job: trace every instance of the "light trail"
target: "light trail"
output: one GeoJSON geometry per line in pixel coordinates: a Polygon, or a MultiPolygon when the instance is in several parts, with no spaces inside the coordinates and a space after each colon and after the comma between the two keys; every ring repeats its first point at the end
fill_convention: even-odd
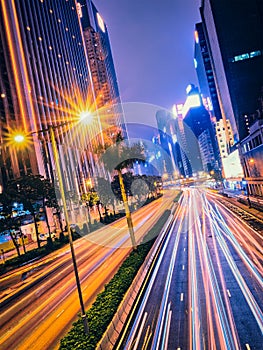
{"type": "MultiPolygon", "coordinates": [[[[154,276],[154,280],[147,291],[147,300],[143,299],[144,306],[135,317],[136,322],[141,323],[139,317],[143,317],[144,311],[153,308],[158,311],[158,315],[149,312],[144,332],[141,332],[141,339],[138,344],[143,344],[143,350],[149,349],[154,350],[168,349],[172,347],[176,349],[203,350],[239,350],[246,348],[258,348],[260,333],[263,334],[262,296],[259,291],[263,290],[262,277],[262,248],[260,242],[262,237],[230,212],[204,191],[197,189],[185,190],[176,219],[179,224],[172,227],[173,242],[172,251],[167,249],[168,245],[160,252],[160,261],[158,258],[158,270],[154,276]],[[157,287],[160,292],[157,306],[150,298],[151,292],[157,287]],[[250,334],[256,335],[256,340],[249,338],[244,329],[244,323],[248,326],[250,334]],[[185,279],[185,269],[188,273],[188,280],[185,279]],[[159,269],[161,280],[158,284],[158,277],[159,269]],[[243,300],[239,310],[238,301],[243,300]],[[186,314],[182,309],[187,308],[186,314]],[[153,337],[149,338],[149,331],[153,337]],[[244,320],[242,313],[244,309],[244,320]]],[[[128,337],[136,337],[136,330],[132,329],[128,337]],[[135,330],[135,335],[130,335],[135,330]]],[[[124,349],[133,349],[132,345],[124,349]]]]}
{"type": "Polygon", "coordinates": [[[188,244],[188,288],[189,302],[188,306],[189,314],[189,332],[190,350],[202,350],[201,323],[201,318],[199,312],[199,300],[198,285],[196,265],[195,240],[195,234],[194,229],[196,222],[199,222],[199,218],[195,216],[194,206],[195,208],[196,204],[194,201],[192,191],[189,200],[189,206],[190,210],[189,221],[188,244]]]}
{"type": "MultiPolygon", "coordinates": [[[[213,214],[213,225],[215,229],[216,233],[216,239],[223,253],[240,288],[253,314],[263,335],[263,315],[262,311],[256,301],[254,297],[242,276],[236,264],[224,238],[223,234],[228,233],[226,238],[233,237],[232,233],[229,229],[225,223],[225,230],[222,230],[218,223],[225,222],[220,214],[219,216],[217,212],[213,210],[212,206],[210,206],[210,209],[213,214]]],[[[236,243],[234,246],[239,254],[243,259],[256,279],[257,279],[260,284],[261,289],[263,289],[263,284],[261,276],[258,275],[253,267],[253,263],[249,259],[243,250],[239,245],[237,241],[234,242],[236,243]]]]}
{"type": "MultiPolygon", "coordinates": [[[[137,339],[138,329],[141,323],[142,318],[144,314],[145,307],[148,301],[149,297],[157,276],[159,268],[162,262],[166,250],[170,240],[170,234],[169,234],[159,254],[158,258],[156,262],[155,267],[145,292],[135,319],[128,337],[126,341],[125,350],[133,349],[134,340],[137,339]]],[[[176,223],[176,219],[179,219],[180,221],[179,227],[181,227],[183,223],[182,217],[184,215],[180,214],[186,210],[186,202],[182,203],[182,208],[179,209],[171,227],[169,232],[172,232],[176,223]]],[[[158,337],[158,333],[156,333],[155,337],[159,338],[158,337]]],[[[161,323],[160,319],[158,323],[161,323]]],[[[119,349],[118,345],[116,349],[119,349]]],[[[165,304],[165,300],[163,303],[165,304]]]]}

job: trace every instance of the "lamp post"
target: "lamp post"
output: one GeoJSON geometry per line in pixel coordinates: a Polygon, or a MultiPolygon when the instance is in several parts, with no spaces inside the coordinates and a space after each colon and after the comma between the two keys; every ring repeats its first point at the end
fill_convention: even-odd
{"type": "Polygon", "coordinates": [[[61,197],[63,206],[66,225],[68,234],[73,264],[78,293],[81,310],[81,317],[83,321],[84,330],[87,335],[89,332],[87,319],[83,300],[78,271],[72,236],[71,229],[69,223],[69,218],[68,214],[65,194],[59,159],[58,153],[53,127],[49,124],[48,130],[50,135],[53,154],[54,156],[55,163],[60,190],[61,197]]]}
{"type": "MultiPolygon", "coordinates": [[[[69,241],[71,252],[72,259],[76,282],[78,294],[81,310],[81,317],[83,322],[85,334],[88,335],[89,331],[88,323],[83,300],[80,282],[77,265],[75,252],[74,250],[73,239],[71,229],[69,223],[69,218],[67,208],[66,198],[64,188],[62,176],[61,169],[59,161],[59,156],[54,133],[54,128],[60,127],[68,123],[62,123],[64,124],[53,126],[49,125],[47,129],[40,130],[31,132],[30,135],[36,134],[47,131],[49,133],[51,142],[57,176],[59,184],[60,193],[63,207],[65,220],[69,241]]],[[[22,143],[26,138],[22,135],[16,135],[14,138],[15,142],[22,143]]]]}

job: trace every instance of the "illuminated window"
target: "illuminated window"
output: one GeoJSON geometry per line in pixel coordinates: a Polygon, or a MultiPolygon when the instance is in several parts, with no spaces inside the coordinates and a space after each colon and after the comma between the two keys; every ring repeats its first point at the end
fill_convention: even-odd
{"type": "Polygon", "coordinates": [[[58,19],[58,22],[61,23],[61,19],[58,19]]]}
{"type": "Polygon", "coordinates": [[[29,32],[31,29],[28,25],[26,28],[29,32]]]}
{"type": "Polygon", "coordinates": [[[66,61],[66,64],[69,65],[69,63],[70,62],[66,61]]]}
{"type": "Polygon", "coordinates": [[[69,30],[67,26],[65,29],[67,32],[69,30]]]}
{"type": "Polygon", "coordinates": [[[49,46],[49,50],[52,50],[52,46],[49,46]]]}
{"type": "Polygon", "coordinates": [[[53,11],[51,8],[49,11],[52,15],[53,11]]]}
{"type": "Polygon", "coordinates": [[[72,35],[72,38],[75,39],[76,38],[75,35],[72,35]]]}
{"type": "Polygon", "coordinates": [[[240,55],[235,56],[235,57],[230,59],[231,62],[235,62],[244,60],[258,56],[259,56],[263,53],[259,50],[255,51],[253,51],[249,53],[245,53],[240,55]]]}
{"type": "Polygon", "coordinates": [[[256,51],[250,52],[250,58],[257,57],[255,56],[260,56],[261,55],[261,51],[260,50],[256,51]]]}
{"type": "Polygon", "coordinates": [[[58,54],[58,57],[61,58],[62,57],[61,54],[58,54]]]}
{"type": "Polygon", "coordinates": [[[196,31],[194,32],[195,42],[198,44],[199,43],[199,39],[198,32],[196,31]]]}
{"type": "Polygon", "coordinates": [[[98,24],[100,28],[104,33],[105,31],[105,27],[104,22],[102,18],[98,12],[97,13],[97,18],[98,24]]]}
{"type": "Polygon", "coordinates": [[[39,41],[42,41],[42,37],[38,37],[39,41]]]}

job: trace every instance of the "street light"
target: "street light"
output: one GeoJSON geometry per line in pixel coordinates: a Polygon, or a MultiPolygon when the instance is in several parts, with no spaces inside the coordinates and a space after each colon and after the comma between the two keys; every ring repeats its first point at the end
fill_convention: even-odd
{"type": "MultiPolygon", "coordinates": [[[[40,130],[29,133],[29,135],[37,134],[43,132],[49,132],[52,147],[57,175],[62,203],[64,212],[64,216],[68,234],[71,253],[76,282],[81,310],[81,317],[83,322],[85,334],[89,334],[89,329],[83,300],[80,282],[77,265],[72,236],[71,229],[69,223],[69,218],[67,208],[66,199],[63,182],[57,147],[55,138],[54,129],[65,125],[70,123],[64,123],[60,125],[54,125],[56,126],[49,125],[47,129],[40,130]]],[[[14,142],[21,144],[26,140],[26,136],[21,134],[14,135],[14,142]]]]}

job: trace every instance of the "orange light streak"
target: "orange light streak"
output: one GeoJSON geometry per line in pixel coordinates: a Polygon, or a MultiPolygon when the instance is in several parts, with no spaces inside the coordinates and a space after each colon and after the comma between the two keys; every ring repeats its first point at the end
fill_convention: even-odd
{"type": "MultiPolygon", "coordinates": [[[[4,22],[6,30],[7,41],[10,53],[12,68],[14,72],[14,77],[16,89],[18,97],[18,103],[20,108],[23,125],[24,130],[27,132],[28,130],[27,119],[26,117],[27,113],[25,103],[25,97],[23,93],[23,88],[20,83],[19,78],[20,74],[18,69],[19,65],[16,59],[16,51],[14,41],[11,34],[11,29],[12,27],[9,20],[7,7],[6,5],[6,1],[2,0],[1,2],[3,13],[4,22]]],[[[26,86],[28,87],[30,86],[28,76],[25,60],[20,32],[16,9],[14,1],[12,1],[11,4],[12,8],[12,12],[14,16],[15,25],[16,33],[16,38],[18,42],[20,52],[19,52],[22,62],[23,71],[25,76],[26,82],[26,86]]],[[[33,112],[34,110],[31,98],[27,99],[30,104],[31,110],[33,117],[34,127],[36,126],[35,123],[34,113],[33,112]]]]}

